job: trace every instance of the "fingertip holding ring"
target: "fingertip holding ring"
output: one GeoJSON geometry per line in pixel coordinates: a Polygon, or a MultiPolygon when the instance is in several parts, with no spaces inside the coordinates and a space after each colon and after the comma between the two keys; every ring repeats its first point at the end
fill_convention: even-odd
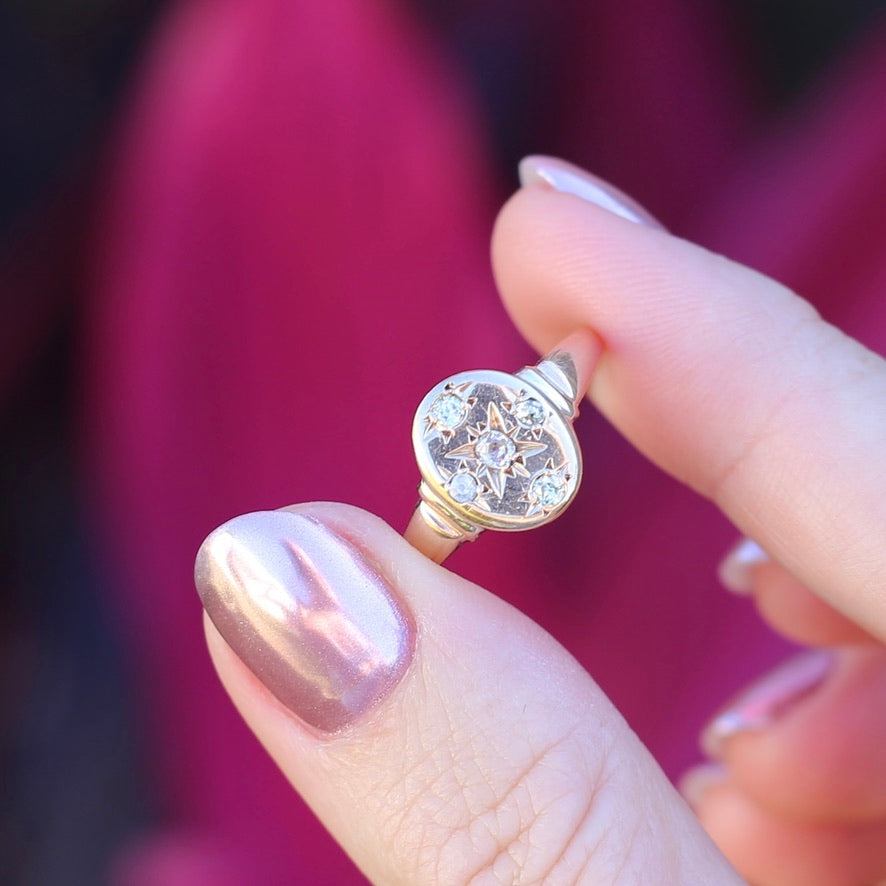
{"type": "Polygon", "coordinates": [[[524,531],[551,521],[565,511],[577,492],[582,473],[581,454],[572,425],[603,346],[589,330],[581,330],[568,336],[538,364],[525,367],[512,375],[491,369],[459,373],[435,385],[422,400],[413,420],[412,441],[422,478],[419,488],[420,500],[405,533],[406,540],[435,562],[443,562],[462,542],[475,539],[483,530],[524,531]]]}

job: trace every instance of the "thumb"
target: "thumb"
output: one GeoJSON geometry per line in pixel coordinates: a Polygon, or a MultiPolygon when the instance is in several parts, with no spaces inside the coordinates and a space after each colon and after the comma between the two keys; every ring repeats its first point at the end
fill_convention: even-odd
{"type": "Polygon", "coordinates": [[[505,602],[425,559],[376,517],[344,505],[314,504],[283,511],[247,514],[213,531],[197,555],[196,581],[211,623],[207,625],[209,647],[222,681],[244,717],[291,782],[367,876],[375,883],[740,883],[643,746],[594,682],[556,641],[505,602]]]}

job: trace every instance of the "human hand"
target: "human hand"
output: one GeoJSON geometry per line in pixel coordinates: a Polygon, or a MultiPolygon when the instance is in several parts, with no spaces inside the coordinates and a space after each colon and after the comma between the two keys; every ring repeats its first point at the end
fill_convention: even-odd
{"type": "MultiPolygon", "coordinates": [[[[593,681],[553,639],[501,600],[427,560],[371,515],[340,505],[302,505],[291,510],[236,518],[208,538],[198,558],[197,579],[208,612],[224,637],[207,622],[209,646],[223,682],[243,715],[291,781],[369,878],[378,883],[547,882],[727,883],[739,882],[648,754],[593,681]]],[[[646,455],[715,501],[807,587],[873,636],[886,638],[886,595],[881,594],[876,530],[886,508],[875,455],[886,419],[867,405],[881,402],[886,375],[878,359],[818,320],[811,308],[772,282],[647,226],[631,224],[586,202],[542,187],[528,187],[507,204],[496,229],[494,257],[502,293],[518,325],[542,352],[575,328],[592,327],[606,346],[592,384],[591,398],[646,455]]],[[[885,874],[886,794],[871,748],[882,746],[886,684],[881,650],[871,641],[860,659],[846,658],[824,688],[754,732],[716,733],[727,774],[695,776],[692,791],[703,820],[743,873],[758,883],[865,883],[885,874]],[[822,745],[786,728],[813,704],[829,718],[830,731],[848,752],[822,782],[813,825],[781,801],[805,785],[773,778],[773,749],[817,772],[822,745]],[[848,770],[860,794],[833,795],[848,770]],[[841,730],[832,712],[840,705],[854,716],[841,730]],[[755,789],[747,774],[762,765],[769,775],[755,789]],[[757,835],[755,843],[729,841],[742,830],[757,835]],[[760,828],[795,841],[759,840],[760,828]]],[[[763,609],[763,566],[747,571],[763,609]]],[[[829,608],[824,622],[847,625],[829,608]]]]}
{"type": "MultiPolygon", "coordinates": [[[[731,703],[704,731],[702,745],[720,763],[689,772],[684,787],[708,831],[745,877],[759,884],[860,884],[886,878],[886,649],[885,559],[879,534],[886,505],[881,449],[886,437],[886,366],[881,359],[821,320],[808,304],[770,280],[684,242],[613,221],[579,201],[537,187],[522,190],[501,215],[493,250],[502,292],[518,326],[540,349],[578,323],[594,328],[607,345],[590,390],[595,404],[652,460],[717,503],[738,527],[761,544],[741,544],[722,566],[722,578],[735,591],[751,594],[762,616],[777,631],[796,642],[826,650],[802,654],[731,703]]],[[[595,183],[566,165],[528,162],[524,175],[595,198],[595,183]]]]}

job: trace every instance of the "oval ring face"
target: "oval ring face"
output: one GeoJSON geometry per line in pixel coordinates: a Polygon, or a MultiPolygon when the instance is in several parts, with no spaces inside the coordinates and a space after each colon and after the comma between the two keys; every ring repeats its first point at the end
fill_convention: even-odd
{"type": "Polygon", "coordinates": [[[525,380],[500,371],[481,370],[459,373],[437,384],[420,402],[413,424],[413,443],[419,468],[426,485],[448,508],[477,526],[502,530],[524,530],[549,522],[565,510],[577,491],[581,475],[581,455],[571,423],[525,380]]]}

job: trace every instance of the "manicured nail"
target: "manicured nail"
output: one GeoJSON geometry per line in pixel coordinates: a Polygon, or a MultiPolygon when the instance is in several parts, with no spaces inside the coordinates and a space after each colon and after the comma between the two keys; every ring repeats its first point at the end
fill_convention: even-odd
{"type": "Polygon", "coordinates": [[[575,166],[559,159],[540,155],[530,155],[519,163],[519,176],[522,187],[541,184],[588,201],[622,218],[635,223],[664,230],[664,226],[633,200],[611,185],[575,166]]]}
{"type": "Polygon", "coordinates": [[[328,734],[346,727],[386,697],[401,678],[412,657],[415,639],[414,622],[386,579],[366,559],[356,547],[313,518],[284,511],[251,513],[234,519],[215,530],[202,545],[196,558],[195,579],[204,607],[218,631],[241,660],[281,702],[306,723],[328,734]]]}
{"type": "Polygon", "coordinates": [[[726,771],[724,766],[718,763],[704,763],[695,766],[685,772],[678,782],[678,789],[691,807],[697,810],[705,794],[713,788],[723,784],[726,779],[726,771]]]}
{"type": "Polygon", "coordinates": [[[703,750],[712,759],[721,758],[724,742],[741,733],[765,729],[776,722],[817,689],[831,672],[833,665],[833,656],[828,650],[813,650],[798,655],[784,663],[745,690],[710,722],[702,732],[700,741],[703,750]]]}
{"type": "Polygon", "coordinates": [[[727,554],[721,562],[718,568],[718,575],[721,582],[727,589],[739,595],[747,595],[751,593],[753,588],[752,576],[755,568],[771,561],[764,550],[753,540],[746,538],[738,542],[727,554]]]}

